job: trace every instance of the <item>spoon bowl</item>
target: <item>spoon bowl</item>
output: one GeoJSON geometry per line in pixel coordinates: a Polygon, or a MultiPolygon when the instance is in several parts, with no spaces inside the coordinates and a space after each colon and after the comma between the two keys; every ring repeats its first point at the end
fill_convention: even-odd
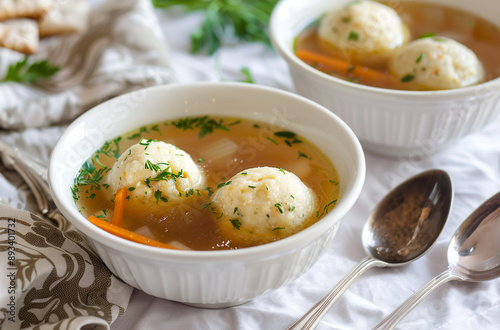
{"type": "Polygon", "coordinates": [[[362,240],[363,246],[368,255],[357,264],[346,274],[303,316],[287,329],[314,329],[322,318],[347,289],[363,272],[372,267],[389,267],[400,266],[415,260],[425,254],[434,243],[444,227],[451,208],[453,197],[453,190],[450,178],[446,172],[436,169],[421,173],[408,179],[389,192],[387,196],[378,203],[365,224],[362,231],[362,240]]]}
{"type": "Polygon", "coordinates": [[[499,277],[500,273],[500,240],[497,238],[500,237],[500,193],[497,193],[483,204],[465,220],[457,230],[450,242],[447,255],[450,271],[464,280],[476,282],[490,280],[499,277]]]}
{"type": "Polygon", "coordinates": [[[364,248],[368,255],[386,262],[391,266],[397,266],[414,260],[420,257],[433,245],[443,228],[451,208],[453,192],[450,179],[446,172],[439,170],[430,170],[417,175],[411,178],[398,186],[382,199],[370,216],[362,231],[362,240],[364,248]]]}
{"type": "Polygon", "coordinates": [[[391,329],[427,296],[441,285],[452,280],[476,282],[490,280],[500,277],[500,242],[498,238],[500,234],[500,191],[478,207],[460,226],[456,231],[449,244],[447,252],[448,269],[428,282],[412,295],[373,329],[391,329]]]}

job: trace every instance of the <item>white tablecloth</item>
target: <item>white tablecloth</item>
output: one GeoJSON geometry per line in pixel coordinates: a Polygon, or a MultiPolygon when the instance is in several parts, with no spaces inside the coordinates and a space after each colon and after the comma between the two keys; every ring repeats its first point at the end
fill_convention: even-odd
{"type": "MultiPolygon", "coordinates": [[[[366,152],[367,175],[364,188],[356,204],[343,220],[333,244],[314,266],[297,280],[241,306],[224,309],[201,309],[153,297],[135,289],[127,311],[110,327],[115,330],[171,329],[285,329],[312,306],[326,291],[365,255],[361,242],[361,229],[374,206],[385,194],[403,180],[424,170],[438,168],[447,171],[453,179],[455,194],[454,204],[447,224],[437,242],[425,256],[410,264],[399,268],[371,269],[361,276],[346,292],[319,325],[318,329],[368,329],[375,325],[422,285],[447,268],[446,251],[451,236],[462,221],[482,202],[500,190],[500,118],[484,129],[463,139],[453,146],[425,159],[390,159],[366,152]]],[[[200,22],[200,15],[157,10],[165,42],[169,52],[171,66],[180,82],[232,80],[242,80],[241,67],[248,67],[257,83],[290,91],[294,89],[286,64],[272,49],[261,44],[227,45],[213,57],[189,54],[190,35],[200,22]]],[[[399,329],[498,329],[500,325],[500,280],[481,283],[448,283],[433,293],[400,323],[399,329]]],[[[32,148],[30,141],[37,143],[37,155],[45,159],[62,130],[57,127],[40,130],[33,129],[20,133],[9,133],[2,139],[32,148]]],[[[1,197],[15,207],[23,208],[28,204],[21,192],[14,189],[0,176],[1,197]]]]}
{"type": "MultiPolygon", "coordinates": [[[[273,292],[268,293],[244,305],[225,309],[200,309],[153,297],[136,290],[125,314],[112,325],[112,329],[285,329],[307,310],[339,279],[353,266],[365,256],[361,243],[361,229],[374,206],[386,193],[403,180],[424,170],[438,168],[447,171],[452,178],[455,192],[453,208],[448,221],[439,239],[425,256],[404,267],[367,270],[344,294],[319,325],[318,329],[368,329],[375,325],[422,285],[447,268],[446,250],[451,237],[459,225],[480,204],[500,189],[500,119],[484,129],[463,139],[453,146],[423,160],[390,159],[366,152],[367,175],[364,188],[356,204],[343,220],[334,243],[316,265],[295,281],[273,292]]],[[[293,91],[293,85],[285,62],[271,49],[260,44],[228,45],[213,57],[189,55],[189,36],[200,20],[200,16],[157,11],[171,56],[171,63],[180,82],[198,81],[237,80],[244,79],[239,70],[245,66],[249,68],[256,83],[293,91]]],[[[427,298],[398,325],[399,329],[498,329],[500,325],[500,279],[481,283],[452,282],[444,285],[427,298]]]]}

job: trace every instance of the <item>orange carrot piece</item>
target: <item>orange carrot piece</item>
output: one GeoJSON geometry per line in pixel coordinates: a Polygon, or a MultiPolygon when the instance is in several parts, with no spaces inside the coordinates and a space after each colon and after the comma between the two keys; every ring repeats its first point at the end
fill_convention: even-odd
{"type": "Polygon", "coordinates": [[[125,200],[128,194],[128,189],[124,187],[120,189],[119,189],[116,194],[114,200],[114,209],[112,218],[111,222],[112,224],[117,226],[121,226],[122,221],[124,212],[125,200]]]}
{"type": "Polygon", "coordinates": [[[301,60],[310,65],[321,65],[325,68],[317,68],[324,72],[328,70],[337,72],[340,74],[351,74],[355,77],[359,78],[366,83],[366,82],[385,83],[394,83],[398,85],[399,81],[391,76],[365,66],[359,65],[353,65],[345,61],[338,59],[315,53],[305,50],[297,50],[295,54],[301,60]]]}
{"type": "Polygon", "coordinates": [[[179,250],[178,248],[150,239],[122,228],[112,224],[106,221],[96,217],[92,215],[88,219],[91,223],[104,230],[116,236],[135,242],[151,246],[163,248],[179,250]]]}

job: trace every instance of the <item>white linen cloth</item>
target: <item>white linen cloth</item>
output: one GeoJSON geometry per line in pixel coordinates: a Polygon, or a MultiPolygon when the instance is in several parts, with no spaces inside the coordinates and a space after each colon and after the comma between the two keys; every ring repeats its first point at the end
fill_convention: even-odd
{"type": "MultiPolygon", "coordinates": [[[[201,309],[153,297],[136,289],[124,314],[110,326],[114,330],[173,329],[243,329],[285,329],[305,312],[339,279],[352,267],[365,256],[361,243],[361,229],[374,206],[388,191],[405,179],[424,170],[438,168],[447,171],[453,180],[455,194],[453,207],[447,224],[437,242],[425,256],[408,265],[396,268],[370,269],[351,286],[321,322],[318,329],[368,329],[374,326],[423,284],[447,268],[446,251],[451,236],[462,221],[482,202],[500,190],[500,119],[439,153],[424,159],[390,159],[366,152],[367,175],[364,188],[356,204],[343,220],[333,244],[312,268],[295,281],[240,306],[224,309],[201,309]]],[[[256,83],[293,91],[293,84],[284,60],[266,46],[259,44],[229,45],[212,57],[189,54],[189,37],[200,21],[200,15],[157,10],[156,14],[162,27],[164,42],[168,45],[170,62],[180,82],[231,80],[244,79],[239,70],[245,65],[251,71],[256,83]]],[[[397,329],[437,329],[441,330],[498,329],[500,322],[500,279],[481,283],[448,283],[430,295],[398,325],[397,329]]],[[[13,141],[35,149],[37,137],[58,134],[55,128],[41,130],[33,129],[7,137],[13,141]]],[[[46,137],[39,153],[46,156],[51,142],[46,137]]],[[[11,205],[16,203],[16,192],[6,188],[11,194],[11,205]]],[[[8,182],[0,182],[0,187],[8,187],[8,182]]]]}
{"type": "MultiPolygon", "coordinates": [[[[321,322],[317,329],[369,329],[374,326],[421,286],[447,268],[446,251],[450,239],[456,229],[474,209],[500,189],[500,118],[484,129],[463,139],[449,148],[422,160],[390,159],[366,152],[367,173],[364,188],[356,204],[343,220],[333,244],[314,266],[297,280],[240,306],[214,310],[196,308],[150,296],[137,290],[133,294],[127,312],[111,326],[117,330],[162,329],[273,329],[285,329],[304,313],[340,278],[365,256],[361,243],[361,230],[372,209],[385,194],[406,178],[428,169],[438,168],[447,171],[453,180],[455,194],[453,207],[447,223],[438,240],[425,256],[408,265],[396,268],[372,269],[365,272],[344,294],[321,322]]],[[[170,53],[172,67],[181,82],[205,80],[216,81],[221,79],[234,80],[244,79],[239,70],[245,66],[249,68],[256,83],[293,91],[293,84],[285,62],[272,50],[261,44],[232,45],[225,47],[213,57],[189,55],[189,35],[198,25],[201,16],[195,14],[185,15],[180,13],[157,11],[170,53]]],[[[449,282],[434,292],[401,321],[397,329],[437,329],[441,330],[498,329],[500,325],[500,279],[481,283],[449,282]]]]}

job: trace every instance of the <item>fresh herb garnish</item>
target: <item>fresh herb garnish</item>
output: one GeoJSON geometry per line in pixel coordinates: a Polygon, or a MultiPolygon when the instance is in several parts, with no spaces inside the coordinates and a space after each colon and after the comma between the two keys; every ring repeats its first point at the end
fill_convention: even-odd
{"type": "Polygon", "coordinates": [[[350,40],[355,41],[359,40],[359,34],[354,31],[350,31],[350,32],[348,36],[348,40],[350,41],[352,41],[350,40]]]}
{"type": "Polygon", "coordinates": [[[162,194],[161,190],[156,190],[154,194],[156,201],[157,205],[158,204],[160,197],[161,199],[162,194]]]}
{"type": "Polygon", "coordinates": [[[152,171],[157,172],[161,170],[161,167],[157,164],[153,163],[149,160],[146,160],[145,165],[145,169],[148,169],[152,171]]]}
{"type": "Polygon", "coordinates": [[[302,141],[297,138],[296,133],[289,131],[277,131],[279,132],[274,132],[274,134],[275,136],[285,138],[285,144],[289,145],[287,146],[292,146],[292,144],[297,143],[302,143],[302,141]]]}
{"type": "Polygon", "coordinates": [[[158,8],[169,8],[175,6],[181,6],[186,11],[203,11],[204,15],[204,19],[200,26],[195,30],[191,36],[191,53],[199,53],[205,51],[210,55],[215,53],[220,47],[223,42],[232,37],[236,37],[239,41],[262,42],[270,44],[269,38],[267,30],[271,13],[278,0],[256,0],[252,1],[230,0],[217,0],[213,1],[199,0],[153,0],[154,6],[158,8]]]}
{"type": "Polygon", "coordinates": [[[199,117],[185,118],[174,121],[172,123],[175,127],[184,130],[184,131],[189,130],[193,130],[196,128],[200,128],[199,135],[200,139],[204,137],[205,135],[213,133],[213,131],[217,129],[226,131],[230,131],[230,129],[224,125],[222,119],[218,121],[211,119],[207,116],[202,116],[204,117],[199,117]]]}
{"type": "Polygon", "coordinates": [[[230,221],[233,226],[233,228],[239,230],[241,226],[242,225],[240,220],[236,219],[231,219],[230,221]]]}
{"type": "Polygon", "coordinates": [[[248,67],[245,67],[241,68],[240,72],[244,77],[244,79],[238,81],[246,83],[250,83],[254,84],[255,82],[255,81],[248,67]]]}
{"type": "Polygon", "coordinates": [[[425,33],[419,36],[418,39],[421,39],[431,37],[433,37],[437,34],[433,32],[429,32],[431,33],[425,33]]]}
{"type": "Polygon", "coordinates": [[[278,211],[282,214],[284,213],[282,207],[280,203],[277,203],[273,205],[278,209],[278,211]]]}
{"type": "Polygon", "coordinates": [[[120,155],[119,145],[118,144],[122,139],[120,136],[109,141],[106,141],[101,148],[96,151],[96,154],[101,154],[118,159],[120,155]]]}
{"type": "Polygon", "coordinates": [[[294,139],[296,138],[296,134],[294,132],[288,131],[277,131],[279,132],[274,132],[274,135],[278,137],[282,137],[288,139],[294,139]]]}
{"type": "Polygon", "coordinates": [[[80,198],[79,194],[78,196],[79,189],[77,185],[75,183],[71,188],[71,190],[73,198],[74,201],[78,201],[80,198]]]}
{"type": "Polygon", "coordinates": [[[309,157],[304,153],[300,151],[298,151],[298,159],[301,158],[305,158],[309,160],[312,158],[309,157]]]}
{"type": "Polygon", "coordinates": [[[337,199],[330,201],[323,209],[322,213],[320,214],[318,210],[317,213],[317,215],[316,213],[317,218],[323,217],[325,215],[329,212],[329,207],[337,202],[337,199]]]}
{"type": "Polygon", "coordinates": [[[59,67],[49,64],[47,60],[45,60],[34,62],[28,65],[27,61],[29,57],[26,57],[22,60],[10,65],[7,72],[5,76],[2,80],[2,82],[11,81],[23,83],[29,83],[37,81],[37,80],[49,78],[60,70],[59,67]]]}
{"type": "Polygon", "coordinates": [[[403,76],[400,81],[403,83],[407,83],[412,81],[413,79],[414,81],[415,75],[411,74],[406,74],[408,75],[403,76]]]}
{"type": "Polygon", "coordinates": [[[269,137],[265,138],[274,144],[277,145],[279,144],[273,139],[269,137]]]}
{"type": "Polygon", "coordinates": [[[71,191],[77,191],[75,186],[90,186],[90,190],[100,190],[100,183],[103,178],[105,173],[107,173],[111,168],[107,167],[97,169],[91,160],[87,160],[82,166],[79,172],[74,181],[74,186],[71,191]]]}
{"type": "Polygon", "coordinates": [[[220,183],[217,187],[218,189],[228,185],[232,182],[231,181],[227,181],[227,182],[220,183]]]}
{"type": "Polygon", "coordinates": [[[349,16],[344,16],[346,17],[342,17],[341,20],[343,23],[349,23],[351,21],[351,17],[349,16]]]}
{"type": "Polygon", "coordinates": [[[158,142],[158,140],[148,139],[141,139],[141,142],[140,140],[139,145],[145,146],[144,150],[146,150],[152,142],[158,142]]]}
{"type": "Polygon", "coordinates": [[[420,62],[423,58],[424,57],[424,53],[423,52],[421,53],[420,54],[416,60],[417,65],[419,62],[420,64],[420,62]]]}

